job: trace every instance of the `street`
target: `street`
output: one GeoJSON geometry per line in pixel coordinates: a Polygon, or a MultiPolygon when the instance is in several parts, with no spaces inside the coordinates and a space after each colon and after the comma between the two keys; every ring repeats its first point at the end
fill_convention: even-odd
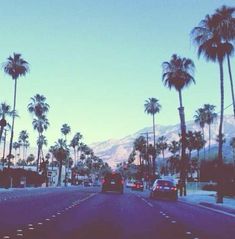
{"type": "Polygon", "coordinates": [[[79,186],[79,187],[32,189],[33,190],[21,189],[16,191],[0,192],[0,238],[50,239],[54,238],[79,239],[140,239],[144,238],[149,239],[212,239],[233,239],[235,234],[235,217],[227,215],[194,205],[190,205],[180,201],[176,202],[165,200],[152,200],[148,198],[148,191],[138,192],[125,189],[124,194],[112,193],[100,193],[101,187],[85,187],[79,186]]]}

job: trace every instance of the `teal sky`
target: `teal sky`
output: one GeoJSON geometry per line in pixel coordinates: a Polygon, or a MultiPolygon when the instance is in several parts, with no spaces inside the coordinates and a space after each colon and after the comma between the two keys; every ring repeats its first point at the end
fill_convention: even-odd
{"type": "MultiPolygon", "coordinates": [[[[185,107],[186,120],[192,120],[196,109],[207,103],[216,105],[219,112],[220,93],[219,88],[219,69],[217,64],[207,62],[203,59],[198,60],[195,48],[191,43],[189,33],[200,21],[207,14],[213,13],[215,9],[223,5],[234,6],[234,0],[108,0],[10,0],[6,1],[0,0],[0,62],[4,62],[8,56],[14,52],[21,53],[23,58],[30,63],[30,73],[25,77],[20,78],[18,82],[17,101],[17,109],[20,116],[16,121],[16,140],[20,130],[26,129],[30,135],[31,147],[34,143],[37,135],[32,129],[32,118],[27,111],[27,106],[30,98],[37,93],[45,95],[50,108],[48,116],[50,126],[46,133],[49,145],[61,137],[60,129],[63,123],[70,124],[72,131],[70,139],[75,132],[82,132],[86,144],[112,138],[121,138],[147,126],[151,126],[151,117],[145,114],[143,105],[146,99],[153,97],[159,99],[162,109],[156,117],[156,123],[164,125],[179,123],[178,106],[178,94],[173,90],[169,90],[163,86],[161,79],[162,75],[161,65],[163,61],[169,61],[173,53],[192,59],[196,66],[195,77],[196,85],[192,85],[183,92],[183,103],[185,107]]],[[[13,81],[0,70],[0,101],[13,105],[13,81]]],[[[231,104],[231,99],[227,71],[225,67],[225,106],[231,104]]],[[[230,106],[224,113],[231,114],[232,110],[230,106]]],[[[234,66],[234,58],[231,65],[234,66]]]]}

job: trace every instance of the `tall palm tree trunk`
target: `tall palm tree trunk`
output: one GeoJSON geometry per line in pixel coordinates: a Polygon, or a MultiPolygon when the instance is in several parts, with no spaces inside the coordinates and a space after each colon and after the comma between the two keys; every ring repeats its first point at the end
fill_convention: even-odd
{"type": "Polygon", "coordinates": [[[3,151],[3,166],[4,168],[5,160],[5,156],[6,142],[6,132],[7,132],[5,129],[4,138],[3,151]]]}
{"type": "Polygon", "coordinates": [[[230,58],[228,53],[227,56],[228,68],[230,80],[231,91],[232,99],[233,107],[234,119],[235,117],[235,100],[234,93],[233,82],[231,69],[230,58]]]}
{"type": "Polygon", "coordinates": [[[6,121],[3,115],[3,118],[1,120],[0,135],[0,143],[1,145],[2,136],[4,129],[4,128],[6,125],[6,121]],[[2,124],[3,124],[3,125],[2,126],[2,124]]]}
{"type": "MultiPolygon", "coordinates": [[[[39,165],[40,161],[39,163],[40,156],[40,152],[41,150],[40,147],[40,143],[38,146],[37,158],[37,162],[36,169],[38,173],[39,171],[39,165]]],[[[41,133],[39,131],[39,139],[41,137],[41,133]]]]}
{"type": "Polygon", "coordinates": [[[156,167],[156,143],[155,128],[155,118],[153,113],[153,134],[154,148],[153,163],[153,177],[155,177],[156,167]]]}
{"type": "Polygon", "coordinates": [[[222,176],[223,170],[223,154],[222,149],[223,145],[222,132],[223,123],[224,107],[224,88],[223,69],[223,64],[222,59],[220,62],[219,60],[220,76],[220,84],[221,102],[221,108],[220,117],[219,132],[218,139],[219,137],[218,154],[218,169],[219,173],[218,178],[217,197],[216,203],[223,203],[223,192],[222,194],[223,188],[223,174],[222,176]]]}
{"type": "Polygon", "coordinates": [[[13,79],[15,80],[14,89],[14,95],[13,110],[14,113],[12,117],[11,133],[10,140],[9,148],[8,161],[8,168],[10,168],[10,163],[12,151],[12,147],[14,134],[14,130],[15,116],[16,104],[16,100],[17,84],[17,79],[13,79]]]}
{"type": "MultiPolygon", "coordinates": [[[[204,127],[202,127],[203,137],[203,141],[205,141],[204,127]]],[[[205,159],[205,143],[203,147],[204,161],[205,159]]]]}
{"type": "Polygon", "coordinates": [[[209,149],[208,153],[209,151],[208,156],[208,160],[210,156],[211,142],[211,124],[208,125],[209,129],[209,149]]]}
{"type": "Polygon", "coordinates": [[[181,125],[181,135],[182,139],[181,150],[181,154],[180,171],[180,196],[186,196],[186,178],[187,174],[186,155],[186,126],[185,121],[184,108],[182,102],[182,95],[180,90],[179,93],[179,97],[180,107],[178,108],[179,112],[180,119],[181,125]]]}
{"type": "Polygon", "coordinates": [[[59,163],[59,172],[58,179],[57,186],[61,186],[61,180],[62,166],[62,160],[60,160],[59,163]]]}

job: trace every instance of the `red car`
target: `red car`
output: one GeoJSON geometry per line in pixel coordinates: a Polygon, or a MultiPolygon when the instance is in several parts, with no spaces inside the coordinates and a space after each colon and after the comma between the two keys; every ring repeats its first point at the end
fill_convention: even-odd
{"type": "Polygon", "coordinates": [[[135,181],[132,187],[132,190],[138,190],[143,191],[144,189],[144,185],[142,181],[135,181]]]}

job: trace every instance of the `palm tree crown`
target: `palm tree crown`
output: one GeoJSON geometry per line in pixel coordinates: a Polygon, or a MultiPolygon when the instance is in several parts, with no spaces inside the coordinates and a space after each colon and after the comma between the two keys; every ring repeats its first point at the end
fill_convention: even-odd
{"type": "Polygon", "coordinates": [[[170,62],[163,62],[162,66],[163,68],[163,73],[162,77],[165,87],[166,85],[169,89],[174,88],[178,91],[181,91],[184,87],[189,86],[192,82],[195,83],[194,76],[193,78],[194,70],[195,66],[192,60],[187,58],[181,58],[175,54],[173,54],[171,59],[170,62]]]}
{"type": "Polygon", "coordinates": [[[23,76],[30,71],[29,70],[28,62],[21,58],[21,54],[15,53],[13,53],[13,57],[11,56],[10,55],[7,59],[7,62],[3,64],[4,70],[4,72],[11,76],[13,80],[19,79],[18,78],[19,76],[23,76]]]}
{"type": "Polygon", "coordinates": [[[31,113],[35,114],[36,117],[39,117],[44,114],[48,112],[49,110],[49,106],[46,102],[46,97],[42,95],[38,94],[34,95],[36,96],[30,98],[31,100],[31,101],[28,105],[28,111],[31,113]]]}
{"type": "Polygon", "coordinates": [[[144,108],[145,106],[145,112],[148,114],[155,115],[153,114],[159,113],[161,109],[161,105],[159,104],[159,100],[155,98],[149,98],[149,99],[145,101],[144,108]]]}
{"type": "Polygon", "coordinates": [[[217,30],[216,26],[218,26],[218,24],[219,18],[214,15],[210,16],[211,15],[206,15],[205,19],[202,20],[199,24],[199,26],[195,27],[191,32],[192,39],[194,43],[198,46],[198,54],[199,58],[202,54],[204,56],[206,60],[210,60],[216,62],[222,62],[226,55],[226,54],[230,54],[233,50],[233,45],[228,42],[223,42],[222,37],[217,30]]]}
{"type": "Polygon", "coordinates": [[[67,124],[63,124],[61,129],[61,133],[65,136],[65,141],[66,139],[67,133],[68,135],[71,131],[71,129],[69,125],[67,124]]]}

